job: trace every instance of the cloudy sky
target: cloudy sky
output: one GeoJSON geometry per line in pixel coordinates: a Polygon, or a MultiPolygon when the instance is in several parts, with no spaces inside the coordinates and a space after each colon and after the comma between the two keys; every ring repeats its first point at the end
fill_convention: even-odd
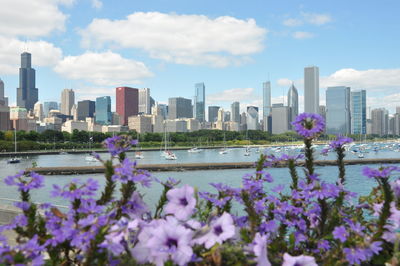
{"type": "Polygon", "coordinates": [[[243,107],[248,104],[260,105],[262,82],[271,79],[273,102],[282,102],[292,81],[298,89],[301,103],[303,98],[303,68],[314,64],[320,68],[320,94],[321,104],[325,103],[325,91],[327,86],[345,85],[355,89],[366,89],[369,107],[387,107],[392,112],[400,103],[400,2],[396,0],[377,1],[373,0],[300,1],[234,0],[203,1],[180,0],[138,1],[122,0],[1,0],[0,19],[0,78],[5,82],[6,92],[11,104],[15,102],[20,55],[24,50],[32,53],[32,63],[37,72],[36,78],[40,101],[59,100],[62,88],[74,88],[78,100],[95,98],[104,95],[114,96],[115,86],[149,87],[156,101],[167,102],[168,97],[193,97],[195,83],[204,82],[206,86],[207,104],[228,107],[232,101],[240,101],[243,107]]]}

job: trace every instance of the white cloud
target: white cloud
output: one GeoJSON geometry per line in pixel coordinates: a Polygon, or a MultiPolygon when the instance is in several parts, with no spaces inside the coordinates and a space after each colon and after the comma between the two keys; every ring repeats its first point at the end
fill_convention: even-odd
{"type": "Polygon", "coordinates": [[[311,24],[318,25],[323,25],[332,21],[332,19],[330,15],[328,14],[307,13],[302,12],[301,14],[305,20],[306,21],[311,24]]]}
{"type": "Polygon", "coordinates": [[[32,55],[32,63],[33,67],[38,66],[51,66],[56,64],[62,57],[62,53],[61,49],[56,47],[51,43],[44,41],[33,41],[23,42],[17,39],[13,38],[0,37],[0,74],[17,74],[20,66],[20,54],[25,51],[29,51],[32,55]]]}
{"type": "Polygon", "coordinates": [[[221,92],[207,95],[207,97],[206,101],[208,104],[215,103],[217,104],[223,102],[227,102],[231,103],[237,101],[242,102],[247,101],[245,102],[250,102],[258,99],[254,92],[256,90],[253,88],[233,88],[235,89],[231,89],[225,90],[221,92]]]}
{"type": "Polygon", "coordinates": [[[283,23],[286,26],[292,27],[299,26],[303,25],[303,21],[300,19],[289,18],[289,19],[284,20],[283,23]]]}
{"type": "Polygon", "coordinates": [[[23,37],[36,37],[45,36],[54,31],[60,31],[64,30],[64,24],[67,16],[58,9],[58,4],[72,2],[64,0],[62,1],[46,0],[1,0],[0,17],[0,35],[12,37],[18,36],[23,37]]]}
{"type": "Polygon", "coordinates": [[[292,38],[299,39],[306,39],[314,37],[314,34],[313,34],[309,32],[299,31],[295,31],[297,32],[294,32],[292,36],[294,37],[292,38]]]}
{"type": "Polygon", "coordinates": [[[92,4],[91,2],[93,8],[97,9],[101,9],[103,5],[103,3],[99,0],[92,0],[92,4]]]}
{"type": "Polygon", "coordinates": [[[197,65],[207,64],[217,67],[223,67],[233,64],[239,64],[249,60],[249,55],[259,52],[263,49],[263,41],[267,33],[266,29],[259,27],[254,19],[241,20],[230,16],[224,16],[213,19],[202,15],[188,15],[168,14],[156,12],[136,12],[122,20],[94,19],[88,27],[81,31],[83,47],[110,45],[114,47],[143,49],[153,58],[159,59],[180,64],[197,65]]]}
{"type": "Polygon", "coordinates": [[[292,85],[293,81],[286,78],[281,78],[283,79],[278,79],[277,82],[278,85],[284,87],[288,87],[292,85]]]}
{"type": "Polygon", "coordinates": [[[149,77],[153,75],[144,64],[144,63],[124,58],[120,55],[109,51],[108,52],[100,53],[87,52],[78,56],[68,56],[58,63],[54,69],[56,72],[69,79],[77,80],[81,80],[102,86],[119,86],[139,83],[141,79],[149,77]]]}
{"type": "Polygon", "coordinates": [[[365,89],[369,89],[369,91],[380,91],[390,89],[400,89],[400,69],[380,69],[358,70],[349,68],[347,69],[341,69],[335,72],[327,77],[322,77],[320,80],[320,86],[325,88],[331,86],[348,86],[354,89],[361,88],[365,89]]]}

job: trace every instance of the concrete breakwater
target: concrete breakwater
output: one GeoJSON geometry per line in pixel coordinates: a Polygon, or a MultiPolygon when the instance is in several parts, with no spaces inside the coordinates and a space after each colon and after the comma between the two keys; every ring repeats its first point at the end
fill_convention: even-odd
{"type": "MultiPolygon", "coordinates": [[[[169,164],[138,164],[138,169],[144,169],[152,172],[175,171],[211,170],[235,169],[254,168],[255,166],[254,162],[230,162],[228,163],[201,163],[169,164]]],[[[104,173],[104,166],[84,166],[70,167],[66,166],[64,167],[39,167],[26,169],[26,171],[34,171],[40,174],[47,175],[74,175],[85,174],[104,173]]],[[[363,159],[345,160],[345,165],[352,165],[387,164],[400,164],[400,158],[382,158],[378,159],[363,159]]],[[[336,165],[336,160],[317,160],[314,165],[321,166],[331,166],[336,165]]],[[[280,163],[273,166],[275,167],[286,167],[286,163],[280,163]]],[[[304,165],[304,161],[298,161],[296,165],[300,166],[304,165]]]]}

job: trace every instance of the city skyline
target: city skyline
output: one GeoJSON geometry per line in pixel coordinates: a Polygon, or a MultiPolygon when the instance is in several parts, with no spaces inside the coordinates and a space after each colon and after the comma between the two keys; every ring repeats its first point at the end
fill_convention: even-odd
{"type": "Polygon", "coordinates": [[[400,99],[398,92],[400,85],[397,47],[400,41],[400,37],[392,33],[398,31],[399,19],[396,12],[400,4],[396,1],[388,1],[384,5],[370,1],[358,2],[336,1],[332,3],[321,3],[313,1],[297,1],[289,3],[268,3],[257,1],[252,4],[204,1],[200,3],[183,4],[179,0],[166,4],[159,0],[142,3],[121,0],[117,8],[111,1],[49,1],[35,0],[24,3],[17,1],[5,0],[7,8],[2,11],[1,24],[8,26],[0,29],[0,77],[4,82],[10,105],[16,105],[14,89],[18,86],[18,57],[24,50],[35,55],[32,61],[37,73],[37,85],[40,102],[59,100],[59,91],[65,88],[75,89],[77,101],[110,95],[115,109],[114,87],[151,88],[159,103],[167,103],[169,97],[193,98],[193,85],[200,80],[207,85],[206,105],[220,105],[227,110],[233,101],[244,99],[241,103],[242,110],[251,105],[262,106],[262,84],[266,79],[271,81],[272,103],[282,102],[283,94],[293,81],[299,92],[299,110],[304,110],[303,67],[309,65],[317,65],[320,71],[320,96],[322,105],[326,88],[332,86],[348,86],[354,89],[366,89],[368,107],[377,108],[383,101],[392,114],[400,99]],[[36,5],[42,5],[47,12],[41,18],[34,14],[26,20],[8,14],[26,14],[36,5]],[[120,31],[114,30],[118,22],[127,27],[120,31]],[[141,38],[124,38],[127,36],[140,36],[141,38]],[[339,45],[344,40],[351,45],[339,45]],[[356,13],[347,11],[353,9],[360,10],[356,13]],[[231,27],[238,33],[232,35],[231,27]],[[175,40],[174,35],[183,37],[175,40]],[[176,24],[185,26],[178,29],[176,24]],[[171,31],[177,34],[164,34],[171,31]]]}

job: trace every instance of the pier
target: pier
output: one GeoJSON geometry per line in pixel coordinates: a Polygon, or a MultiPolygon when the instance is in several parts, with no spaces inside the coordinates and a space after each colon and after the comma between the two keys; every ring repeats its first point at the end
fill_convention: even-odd
{"type": "MultiPolygon", "coordinates": [[[[247,169],[256,167],[254,162],[238,162],[234,163],[230,162],[228,163],[192,163],[178,164],[180,163],[172,164],[138,164],[137,168],[147,170],[151,172],[182,171],[207,170],[241,169],[247,169]]],[[[34,171],[43,175],[74,175],[89,174],[104,173],[104,166],[78,166],[70,167],[66,166],[64,167],[39,167],[26,169],[27,172],[34,171]]],[[[345,165],[359,165],[382,164],[382,165],[389,164],[400,164],[400,158],[382,158],[378,159],[363,159],[345,160],[345,165]]],[[[315,160],[315,166],[333,166],[337,165],[336,160],[315,160]]],[[[280,163],[273,166],[274,167],[286,167],[287,163],[280,163]]],[[[304,166],[304,161],[297,161],[297,166],[304,166]]]]}

